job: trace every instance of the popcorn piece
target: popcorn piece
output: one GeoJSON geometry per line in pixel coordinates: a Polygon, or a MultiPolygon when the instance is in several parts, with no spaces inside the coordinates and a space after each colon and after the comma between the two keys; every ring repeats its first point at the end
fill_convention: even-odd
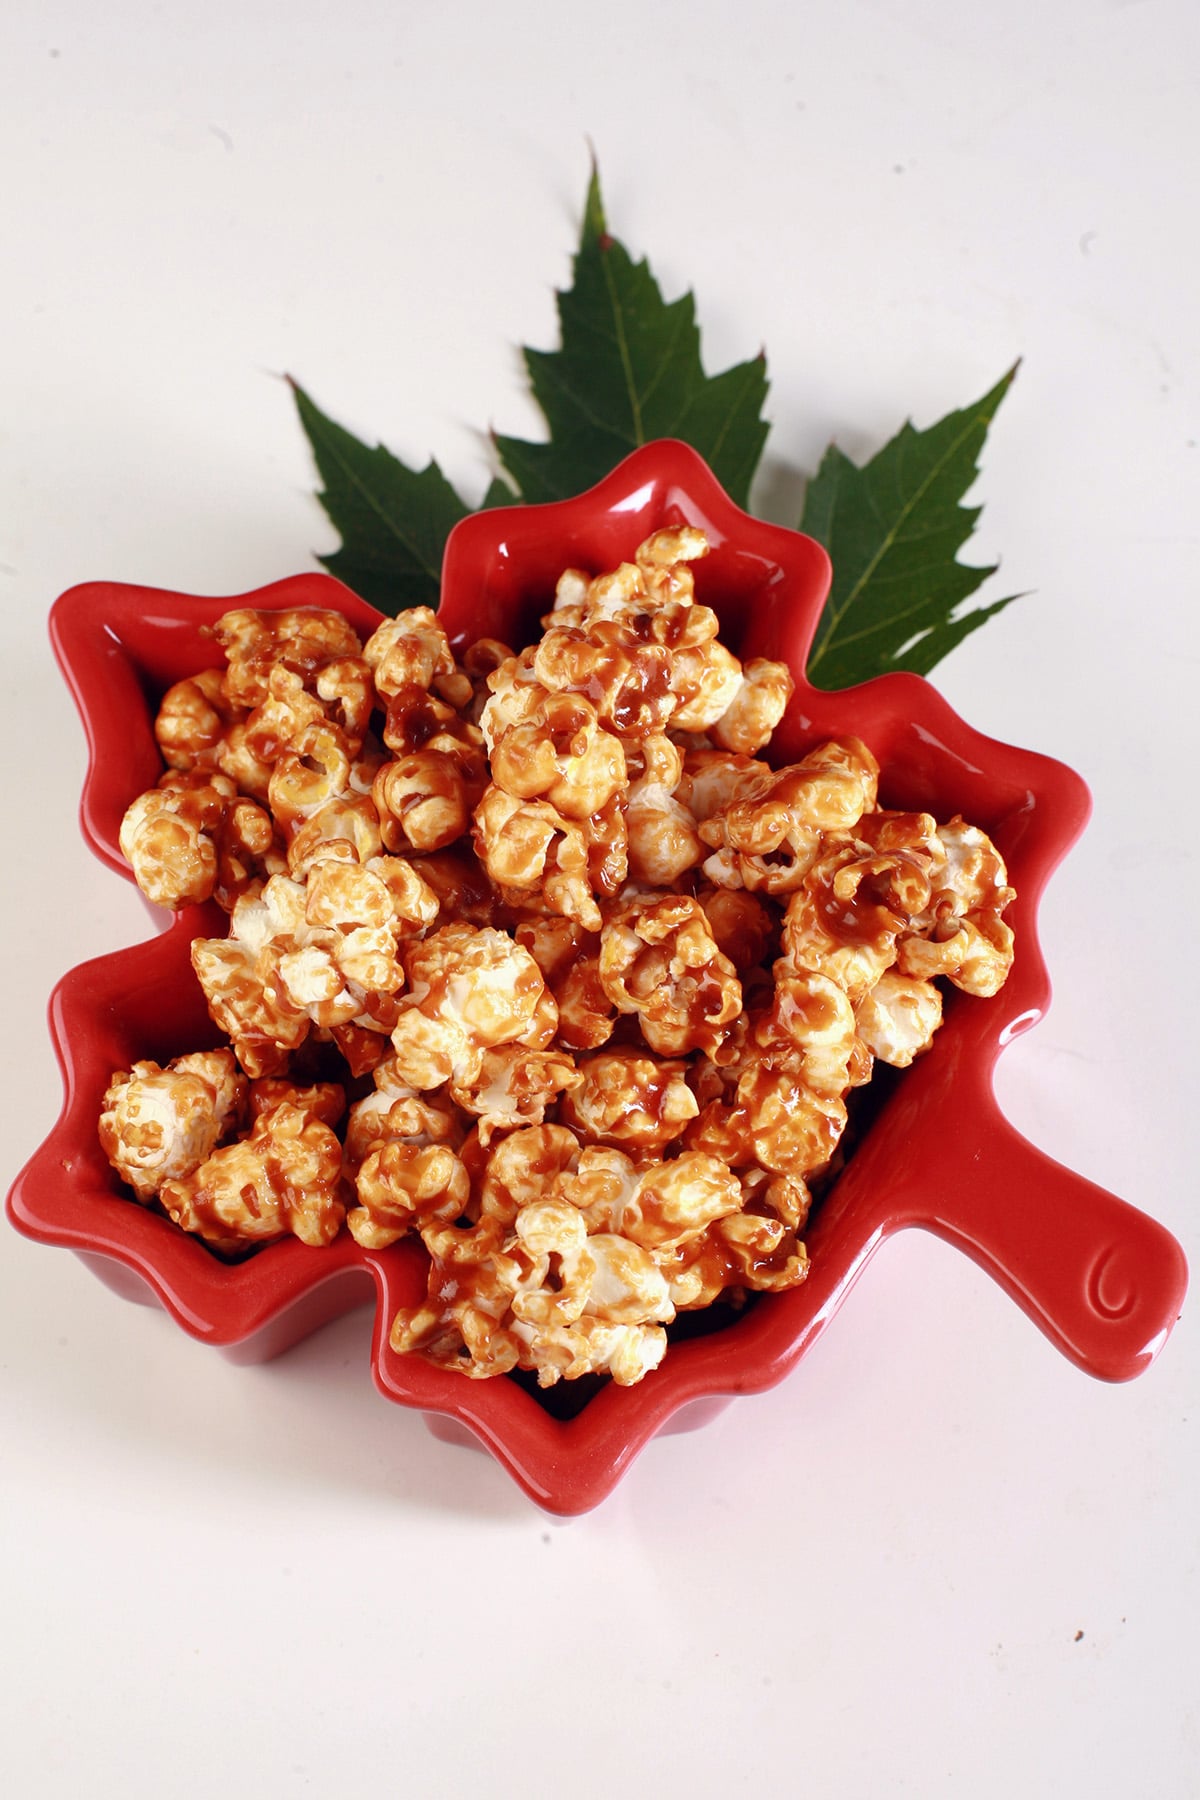
{"type": "Polygon", "coordinates": [[[858,1034],[873,1054],[891,1066],[904,1068],[929,1047],[942,1019],[942,995],[930,981],[906,976],[891,969],[884,972],[854,1008],[858,1034]]]}
{"type": "Polygon", "coordinates": [[[537,678],[533,669],[534,650],[530,648],[517,655],[511,654],[486,675],[485,680],[489,696],[482,709],[479,723],[489,758],[500,740],[508,731],[525,722],[542,702],[548,691],[537,678]]]}
{"type": "Polygon", "coordinates": [[[751,756],[765,746],[783,717],[794,689],[794,681],[786,665],[760,658],[743,665],[739,688],[726,710],[710,727],[712,741],[722,749],[751,756]]]}
{"type": "Polygon", "coordinates": [[[478,1077],[472,1082],[451,1081],[449,1093],[455,1104],[479,1119],[479,1138],[486,1146],[497,1131],[541,1124],[549,1107],[581,1080],[572,1056],[564,1050],[531,1050],[515,1044],[484,1050],[478,1077]]]}
{"type": "Polygon", "coordinates": [[[347,1214],[347,1226],[356,1241],[368,1249],[386,1248],[408,1232],[436,1220],[453,1221],[462,1213],[469,1197],[469,1177],[458,1157],[445,1145],[420,1146],[392,1139],[372,1151],[357,1173],[356,1190],[360,1204],[347,1214]]]}
{"type": "Polygon", "coordinates": [[[260,1114],[247,1137],[217,1149],[189,1175],[164,1182],[159,1197],[167,1213],[185,1230],[199,1235],[216,1248],[231,1250],[293,1234],[313,1247],[331,1243],[346,1215],[341,1193],[341,1146],[333,1130],[297,1105],[284,1102],[260,1114]]]}
{"type": "Polygon", "coordinates": [[[212,1019],[230,1039],[240,1067],[251,1077],[281,1074],[286,1069],[289,1053],[301,1044],[310,1031],[310,1018],[282,989],[269,985],[258,965],[258,959],[245,943],[232,939],[196,939],[191,948],[192,965],[203,989],[212,1019]]]}
{"type": "Polygon", "coordinates": [[[521,1129],[501,1139],[483,1154],[476,1195],[479,1212],[479,1228],[488,1242],[499,1243],[498,1227],[509,1230],[522,1208],[559,1189],[562,1178],[572,1174],[579,1161],[579,1144],[573,1133],[563,1126],[545,1124],[521,1129]]]}
{"type": "Polygon", "coordinates": [[[576,1085],[565,1095],[560,1112],[564,1122],[589,1140],[656,1152],[678,1137],[700,1109],[686,1079],[686,1063],[662,1060],[632,1051],[617,1051],[591,1056],[579,1066],[576,1085]]]}
{"type": "Polygon", "coordinates": [[[690,1149],[669,1162],[657,1163],[641,1175],[631,1196],[622,1206],[614,1227],[625,1238],[653,1252],[671,1251],[718,1219],[740,1211],[741,1190],[735,1173],[714,1157],[690,1149]]]}
{"type": "Polygon", "coordinates": [[[303,820],[295,822],[287,849],[287,872],[296,880],[302,882],[314,864],[328,858],[366,863],[380,854],[384,847],[378,813],[371,796],[347,790],[325,802],[303,820]]]}
{"type": "Polygon", "coordinates": [[[769,1053],[783,1052],[806,1087],[816,1093],[837,1098],[850,1083],[850,1063],[855,1049],[856,1016],[843,989],[833,979],[807,970],[791,971],[785,962],[778,969],[772,1005],[751,1027],[751,1042],[769,1053]]]}
{"type": "Polygon", "coordinates": [[[717,885],[787,893],[799,888],[821,847],[822,833],[852,828],[875,799],[878,767],[868,748],[855,738],[820,745],[797,764],[766,774],[744,788],[723,815],[705,820],[699,828],[701,838],[719,851],[704,863],[704,873],[717,885]]]}
{"type": "Polygon", "coordinates": [[[291,746],[282,752],[274,763],[268,785],[268,795],[272,814],[289,838],[303,822],[332,800],[343,796],[349,788],[352,766],[349,743],[340,728],[323,719],[303,727],[291,746]]]}
{"type": "Polygon", "coordinates": [[[916,840],[913,847],[874,851],[856,835],[830,834],[820,853],[812,859],[788,905],[783,931],[783,950],[793,965],[829,974],[857,1002],[897,958],[897,937],[915,929],[916,921],[926,915],[931,896],[929,855],[923,848],[922,815],[904,815],[917,823],[908,834],[916,840]]]}
{"type": "Polygon", "coordinates": [[[602,981],[599,953],[579,957],[554,985],[553,992],[559,1014],[558,1038],[562,1045],[574,1051],[597,1048],[607,1042],[612,1035],[616,1021],[615,1009],[602,981]]]}
{"type": "Polygon", "coordinates": [[[715,639],[698,646],[680,648],[674,655],[671,674],[671,690],[676,702],[671,717],[672,729],[681,732],[702,733],[716,725],[736,703],[743,688],[742,667],[738,659],[715,639]]]}
{"type": "Polygon", "coordinates": [[[477,640],[464,651],[462,658],[462,670],[472,685],[472,698],[461,708],[472,724],[479,725],[490,693],[488,682],[490,676],[505,663],[515,660],[513,652],[509,646],[496,639],[483,638],[477,640]]]}
{"type": "Polygon", "coordinates": [[[225,695],[230,704],[248,709],[260,705],[267,697],[271,670],[277,664],[305,677],[342,658],[359,656],[362,648],[351,626],[339,612],[316,608],[292,608],[269,612],[238,608],[226,613],[213,628],[213,635],[225,650],[229,665],[225,680],[225,695]]]}
{"type": "Polygon", "coordinates": [[[151,1060],[136,1062],[130,1071],[113,1074],[106,1092],[99,1127],[100,1142],[109,1161],[142,1202],[152,1201],[165,1181],[190,1175],[211,1153],[223,1137],[235,1127],[247,1087],[229,1050],[219,1050],[180,1056],[163,1068],[151,1060]]]}
{"type": "Polygon", "coordinates": [[[586,1225],[579,1211],[568,1200],[554,1198],[529,1202],[514,1219],[514,1248],[523,1251],[524,1270],[510,1306],[515,1319],[541,1327],[571,1324],[581,1316],[588,1301],[597,1263],[589,1251],[586,1225]]]}
{"type": "Polygon", "coordinates": [[[957,818],[935,833],[946,855],[945,865],[935,876],[927,912],[912,921],[917,935],[903,938],[896,960],[902,973],[926,979],[943,974],[964,991],[984,998],[997,993],[1006,979],[1013,960],[1014,932],[1001,915],[1015,897],[1003,860],[985,833],[957,818]]]}
{"type": "Polygon", "coordinates": [[[392,851],[431,852],[450,846],[469,827],[470,815],[463,779],[453,759],[439,750],[427,749],[409,753],[381,766],[372,787],[372,799],[377,810],[384,844],[392,851]]]}
{"type": "Polygon", "coordinates": [[[218,749],[229,729],[243,714],[226,699],[224,688],[224,670],[213,668],[174,684],[163,697],[154,725],[155,736],[165,762],[172,769],[190,771],[199,767],[216,767],[218,749]]]}
{"type": "Polygon", "coordinates": [[[662,1258],[672,1300],[678,1311],[693,1310],[713,1304],[728,1290],[782,1291],[799,1284],[809,1272],[805,1247],[782,1222],[747,1210],[721,1218],[700,1235],[679,1245],[669,1262],[662,1258]]]}
{"type": "Polygon", "coordinates": [[[586,931],[578,922],[554,914],[519,921],[515,933],[517,941],[528,948],[541,969],[559,1010],[558,1041],[564,1047],[572,1050],[597,1048],[611,1037],[616,1018],[615,1009],[601,983],[599,972],[600,934],[586,931]]]}
{"type": "Polygon", "coordinates": [[[553,1038],[558,1013],[531,955],[502,932],[459,923],[442,927],[426,939],[407,947],[404,958],[410,985],[392,1033],[397,1069],[404,1080],[419,1091],[438,1086],[449,1079],[473,1084],[480,1075],[484,1050],[516,1041],[541,1049],[553,1038]]]}
{"type": "Polygon", "coordinates": [[[769,764],[731,751],[704,749],[688,749],[684,758],[684,775],[678,790],[678,797],[698,823],[723,815],[737,802],[756,789],[759,780],[769,781],[774,772],[769,764]]]}
{"type": "Polygon", "coordinates": [[[660,1326],[614,1325],[586,1316],[569,1326],[535,1328],[514,1326],[512,1335],[525,1347],[528,1360],[522,1366],[536,1367],[540,1386],[551,1386],[560,1379],[576,1379],[587,1374],[608,1374],[618,1386],[633,1386],[660,1364],[667,1350],[667,1336],[660,1326]]]}
{"type": "Polygon", "coordinates": [[[826,1169],[847,1122],[846,1106],[840,1095],[821,1094],[807,1085],[800,1060],[775,1059],[753,1062],[739,1081],[737,1090],[738,1112],[753,1153],[753,1160],[776,1174],[804,1180],[826,1169]]]}
{"type": "Polygon", "coordinates": [[[629,788],[626,817],[629,873],[633,880],[648,886],[669,887],[704,857],[705,848],[698,834],[694,817],[675,796],[683,775],[683,759],[678,747],[663,735],[643,739],[637,760],[641,766],[629,788]]]}
{"type": "Polygon", "coordinates": [[[723,1040],[742,1008],[741,988],[732,964],[718,951],[700,905],[693,899],[672,897],[643,905],[637,902],[623,909],[603,928],[599,975],[605,992],[620,1012],[637,1014],[643,1036],[652,1049],[671,1057],[697,1050],[713,1051],[723,1040]]]}
{"type": "Polygon", "coordinates": [[[552,909],[578,921],[589,930],[599,930],[602,920],[589,881],[588,842],[580,825],[563,817],[546,801],[522,801],[492,785],[475,812],[475,840],[488,875],[503,887],[542,894],[552,909]]]}
{"type": "Polygon", "coordinates": [[[314,679],[314,687],[326,714],[340,729],[346,739],[352,760],[360,755],[367,737],[376,700],[376,694],[370,667],[362,656],[346,656],[333,659],[318,670],[314,679]]]}
{"type": "Polygon", "coordinates": [[[373,673],[377,693],[384,698],[394,697],[411,688],[429,691],[436,678],[450,678],[457,672],[447,638],[430,607],[410,607],[393,618],[384,620],[363,648],[362,654],[373,673]]]}
{"type": "Polygon", "coordinates": [[[643,641],[621,642],[622,632],[601,627],[588,633],[574,628],[552,627],[546,631],[532,658],[532,669],[537,682],[550,692],[584,694],[591,700],[601,724],[618,737],[629,739],[664,732],[677,709],[677,699],[671,688],[673,657],[666,645],[643,641]]]}
{"type": "Polygon", "coordinates": [[[277,875],[256,895],[247,895],[234,909],[228,943],[210,939],[193,946],[193,960],[217,1022],[231,1035],[240,1060],[251,1075],[280,1073],[284,1061],[263,1047],[270,1042],[286,1054],[304,1040],[310,1023],[328,1032],[354,1026],[386,1036],[395,1025],[404,973],[398,958],[399,942],[437,917],[437,899],[403,858],[375,857],[365,866],[327,858],[312,866],[304,885],[277,875]]]}
{"type": "Polygon", "coordinates": [[[128,807],[120,827],[119,844],[143,894],[154,904],[175,909],[210,899],[219,874],[216,839],[237,789],[220,773],[203,771],[194,774],[174,773],[164,776],[160,786],[143,794],[128,807]]]}
{"type": "Polygon", "coordinates": [[[522,800],[543,799],[568,819],[584,820],[601,811],[625,784],[625,756],[620,740],[600,726],[595,708],[585,696],[573,693],[544,693],[522,719],[497,733],[492,720],[491,775],[497,787],[522,800]]]}
{"type": "Polygon", "coordinates": [[[441,1143],[457,1150],[465,1133],[454,1105],[447,1095],[419,1092],[401,1079],[394,1052],[384,1057],[374,1070],[375,1090],[351,1106],[345,1137],[345,1169],[352,1177],[372,1151],[391,1141],[403,1141],[418,1148],[441,1143]]]}
{"type": "Polygon", "coordinates": [[[262,764],[273,765],[285,751],[296,748],[307,731],[312,727],[330,723],[318,698],[309,692],[301,675],[279,663],[273,663],[266,672],[266,694],[245,719],[241,741],[262,764]]]}

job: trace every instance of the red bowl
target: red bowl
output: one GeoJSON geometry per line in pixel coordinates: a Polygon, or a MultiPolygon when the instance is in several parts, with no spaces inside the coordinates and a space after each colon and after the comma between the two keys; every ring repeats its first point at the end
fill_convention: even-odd
{"type": "MultiPolygon", "coordinates": [[[[696,567],[698,595],[721,615],[723,637],[737,652],[786,660],[798,686],[771,753],[785,761],[832,733],[860,734],[883,765],[882,804],[965,816],[989,832],[1005,857],[1016,892],[1017,963],[1001,995],[985,1002],[953,994],[932,1050],[892,1085],[806,1232],[812,1272],[798,1289],[757,1299],[737,1320],[673,1344],[663,1365],[635,1388],[599,1385],[582,1404],[564,1387],[543,1398],[512,1377],[476,1382],[388,1347],[391,1316],[424,1293],[423,1250],[409,1241],[372,1253],[344,1235],[326,1251],[285,1239],[232,1266],[127,1196],[100,1150],[95,1127],[109,1073],[141,1056],[161,1060],[217,1040],[188,961],[191,938],[225,929],[215,909],[187,909],[151,941],[77,967],[54,990],[49,1017],[66,1087],[63,1114],[8,1196],[9,1218],[27,1236],[73,1249],[119,1293],[160,1303],[186,1331],[247,1362],[268,1358],[374,1293],[373,1377],[386,1397],[423,1410],[436,1434],[486,1446],[540,1506],[569,1515],[600,1502],[655,1432],[700,1422],[734,1395],[775,1385],[816,1339],[875,1250],[898,1229],[919,1225],[956,1244],[995,1277],[1059,1349],[1089,1373],[1118,1382],[1144,1370],[1163,1343],[1183,1304],[1187,1269],[1178,1243],[1150,1218],[1038,1152],[1005,1121],[993,1096],[992,1073],[1000,1050],[1044,1015],[1051,992],[1035,929],[1044,882],[1085,825],[1090,803],[1082,780],[1059,762],[981,736],[922,679],[901,673],[834,694],[812,689],[803,678],[808,648],[830,581],[827,555],[810,538],[751,518],[731,503],[701,459],[681,443],[663,442],[639,450],[593,490],[569,502],[477,513],[456,527],[446,549],[440,619],[458,646],[481,634],[528,642],[564,566],[610,569],[655,528],[687,522],[706,531],[712,554],[696,567]]],[[[161,772],[151,721],[165,687],[214,660],[200,629],[232,605],[339,607],[364,637],[379,615],[333,579],[309,573],[235,599],[199,598],[101,582],[69,590],[52,609],[51,642],[83,716],[91,756],[80,810],[84,836],[100,859],[128,878],[117,837],[125,806],[161,772]]]]}

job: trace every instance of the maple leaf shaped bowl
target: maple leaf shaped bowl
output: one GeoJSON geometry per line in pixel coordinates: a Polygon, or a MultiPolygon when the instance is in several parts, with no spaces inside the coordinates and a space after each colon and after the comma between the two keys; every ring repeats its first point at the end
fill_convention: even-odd
{"type": "MultiPolygon", "coordinates": [[[[809,1221],[809,1278],[790,1292],[756,1297],[739,1315],[690,1315],[660,1368],[631,1389],[593,1380],[539,1392],[522,1376],[476,1381],[389,1348],[390,1319],[424,1294],[425,1254],[416,1240],[369,1252],[343,1233],[328,1250],[286,1239],[230,1263],[129,1197],[99,1149],[96,1124],[110,1071],[218,1042],[188,960],[191,939],[227,929],[215,907],[183,910],[152,940],[76,967],[54,990],[49,1017],[66,1089],[62,1117],[17,1180],[7,1203],[13,1224],[32,1238],[73,1249],[117,1292],[161,1304],[185,1331],[246,1362],[268,1359],[343,1311],[374,1297],[372,1371],[384,1396],[423,1411],[435,1434],[487,1447],[544,1509],[581,1514],[606,1496],[653,1433],[701,1423],[733,1396],[777,1384],[817,1338],[876,1249],[897,1230],[920,1226],[957,1245],[993,1275],[1063,1353],[1091,1374],[1119,1382],[1142,1371],[1162,1345],[1182,1305],[1187,1271],[1177,1242],[1153,1220],[1037,1151],[1004,1120],[993,1095],[992,1072],[1002,1049],[1043,1015],[1051,994],[1035,925],[1045,881],[1083,827],[1091,804],[1082,780],[1059,762],[981,736],[921,678],[897,673],[836,694],[812,689],[803,677],[808,648],[830,582],[827,555],[812,539],[749,517],[730,501],[700,457],[679,442],[641,448],[595,488],[571,501],[477,513],[457,526],[446,547],[440,619],[457,647],[483,634],[519,645],[534,637],[562,568],[611,569],[656,528],[688,522],[706,531],[712,552],[696,569],[698,595],[720,614],[723,638],[736,652],[785,660],[796,678],[796,694],[770,748],[773,761],[791,760],[823,737],[854,732],[869,743],[882,767],[881,804],[949,817],[959,811],[996,840],[1015,886],[1016,964],[1002,993],[985,1001],[953,993],[931,1051],[880,1091],[844,1165],[809,1221]]],[[[51,641],[84,720],[90,755],[80,814],[85,840],[108,867],[129,877],[117,840],[124,808],[161,773],[151,722],[164,689],[213,660],[201,629],[231,606],[336,606],[365,638],[380,616],[331,577],[310,573],[234,599],[200,598],[104,583],[72,589],[54,606],[51,641]]]]}

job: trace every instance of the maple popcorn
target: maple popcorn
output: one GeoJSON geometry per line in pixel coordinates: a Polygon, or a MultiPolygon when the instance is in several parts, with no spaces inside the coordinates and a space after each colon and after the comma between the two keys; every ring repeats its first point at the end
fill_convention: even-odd
{"type": "Polygon", "coordinates": [[[847,1123],[847,1093],[869,1080],[875,1058],[902,1069],[929,1046],[942,1018],[941,977],[974,996],[995,994],[1012,964],[1006,868],[988,837],[970,824],[878,808],[878,764],[858,738],[832,739],[779,769],[762,759],[794,687],[784,664],[739,660],[718,640],[716,614],[695,600],[691,564],[707,552],[704,534],[687,527],[656,532],[619,569],[593,577],[567,569],[538,642],[520,651],[483,639],[456,659],[433,611],[419,606],[383,622],[366,644],[331,610],[229,611],[213,630],[227,661],[169,689],[154,728],[168,770],[125,814],[120,844],[145,895],[167,908],[215,899],[230,918],[226,936],[195,941],[192,965],[228,1046],[114,1073],[99,1124],[102,1146],[133,1195],[224,1252],[292,1235],[320,1247],[344,1230],[369,1249],[418,1236],[430,1260],[426,1299],[393,1319],[391,1345],[475,1377],[531,1369],[543,1385],[593,1372],[634,1383],[660,1362],[677,1313],[803,1281],[812,1184],[828,1169],[847,1123]]]}

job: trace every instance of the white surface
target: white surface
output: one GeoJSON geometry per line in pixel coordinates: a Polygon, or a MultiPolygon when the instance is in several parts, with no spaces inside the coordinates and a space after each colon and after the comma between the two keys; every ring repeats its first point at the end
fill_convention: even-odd
{"type": "MultiPolygon", "coordinates": [[[[3,1160],[9,1179],[54,1120],[59,1087],[42,1017],[51,982],[74,962],[145,934],[139,903],[86,855],[74,831],[83,739],[44,642],[47,606],[66,585],[98,576],[233,593],[295,570],[332,541],[279,370],[294,371],[332,414],[419,460],[432,450],[472,497],[488,476],[481,428],[535,432],[513,346],[554,341],[552,287],[566,280],[593,138],[614,228],[673,292],[695,286],[710,370],[767,346],[773,423],[758,504],[786,519],[831,432],[852,455],[983,392],[1018,353],[1026,360],[987,449],[978,555],[1005,560],[991,591],[1035,590],[943,664],[937,681],[974,724],[1071,761],[1093,785],[1096,818],[1044,905],[1055,1011],[1002,1065],[1002,1100],[1034,1142],[1159,1216],[1195,1254],[1197,489],[1196,11],[1189,0],[678,4],[451,6],[213,0],[202,6],[7,3],[0,29],[0,535],[8,985],[3,1160]]],[[[541,1517],[489,1460],[440,1444],[370,1387],[365,1314],[344,1321],[273,1366],[236,1369],[99,1287],[73,1259],[2,1230],[0,1244],[3,1674],[0,1723],[11,1792],[32,1798],[417,1793],[731,1794],[1192,1796],[1198,1791],[1197,1339],[1193,1312],[1146,1378],[1109,1389],[1074,1371],[971,1264],[931,1239],[890,1244],[796,1376],[699,1433],[655,1442],[602,1510],[565,1528],[541,1517]]]]}

